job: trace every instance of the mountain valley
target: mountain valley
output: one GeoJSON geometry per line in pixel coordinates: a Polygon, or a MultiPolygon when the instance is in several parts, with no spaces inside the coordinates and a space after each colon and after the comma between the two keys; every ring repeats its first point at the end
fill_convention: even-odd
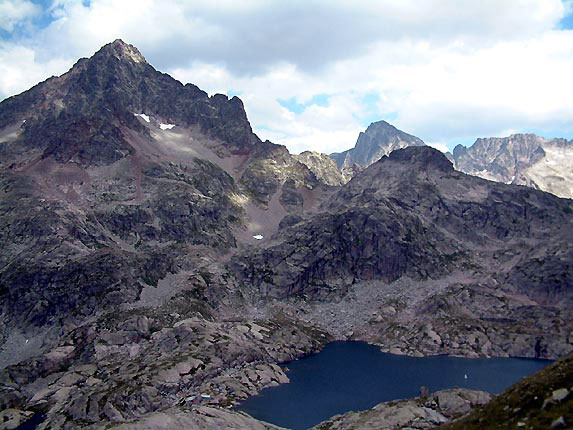
{"type": "Polygon", "coordinates": [[[192,84],[183,84],[153,68],[136,48],[117,39],[87,59],[81,59],[65,75],[54,77],[0,103],[0,372],[0,410],[7,429],[37,418],[37,429],[211,429],[277,429],[230,408],[238,402],[268,386],[288,382],[288,375],[277,365],[320,350],[332,340],[364,340],[390,353],[413,355],[504,356],[557,359],[573,353],[573,201],[534,188],[568,197],[559,179],[548,178],[538,164],[553,165],[548,153],[568,150],[572,142],[540,140],[530,136],[475,143],[473,148],[454,150],[454,164],[443,154],[386,123],[375,123],[359,139],[356,149],[330,158],[310,153],[293,155],[283,146],[259,139],[253,132],[240,98],[217,94],[210,96],[192,84]],[[483,166],[476,160],[479,147],[497,147],[494,160],[483,166]],[[391,150],[370,146],[375,136],[393,135],[391,150]],[[519,146],[526,160],[499,167],[519,146]],[[536,144],[523,150],[522,140],[536,144]]]}

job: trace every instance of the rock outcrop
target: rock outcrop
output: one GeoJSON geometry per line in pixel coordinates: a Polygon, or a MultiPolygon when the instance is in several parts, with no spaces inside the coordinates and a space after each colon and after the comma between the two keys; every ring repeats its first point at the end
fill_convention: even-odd
{"type": "Polygon", "coordinates": [[[352,430],[373,429],[384,430],[415,429],[428,429],[437,427],[449,422],[469,412],[474,408],[484,405],[491,399],[491,395],[485,392],[462,389],[452,389],[437,392],[430,395],[413,399],[403,400],[381,403],[369,410],[358,412],[352,412],[336,416],[315,426],[312,430],[352,430]]]}

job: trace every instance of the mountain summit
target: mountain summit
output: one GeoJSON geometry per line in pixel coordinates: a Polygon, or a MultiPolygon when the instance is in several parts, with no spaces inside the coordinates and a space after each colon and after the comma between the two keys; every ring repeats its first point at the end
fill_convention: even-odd
{"type": "Polygon", "coordinates": [[[94,59],[99,57],[106,56],[113,56],[120,60],[127,61],[131,61],[137,63],[147,63],[143,56],[135,46],[126,43],[120,39],[116,39],[116,40],[104,46],[94,55],[94,59]]]}
{"type": "Polygon", "coordinates": [[[408,146],[423,146],[426,144],[420,139],[402,131],[385,121],[380,121],[370,124],[366,131],[360,133],[354,148],[345,151],[340,153],[329,154],[336,162],[340,169],[345,169],[351,167],[353,163],[366,167],[393,151],[408,146]]]}
{"type": "Polygon", "coordinates": [[[235,97],[229,99],[220,93],[212,97],[192,84],[184,85],[168,75],[159,72],[149,65],[136,48],[120,40],[116,40],[97,51],[91,58],[79,60],[70,71],[60,77],[53,77],[23,93],[3,101],[0,107],[0,128],[8,126],[17,127],[17,138],[6,148],[2,148],[8,158],[13,153],[41,154],[42,158],[52,157],[60,162],[73,161],[87,166],[109,164],[134,153],[134,146],[127,141],[124,128],[145,131],[136,114],[151,116],[160,122],[187,127],[198,127],[206,134],[221,141],[231,151],[237,153],[249,152],[259,139],[253,134],[241,101],[235,97]]]}

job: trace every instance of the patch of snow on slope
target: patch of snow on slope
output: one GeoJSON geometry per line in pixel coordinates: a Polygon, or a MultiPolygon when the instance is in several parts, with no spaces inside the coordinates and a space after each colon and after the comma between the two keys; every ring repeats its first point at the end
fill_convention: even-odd
{"type": "Polygon", "coordinates": [[[261,240],[263,239],[263,235],[257,234],[258,235],[253,235],[253,238],[257,240],[261,240]]]}
{"type": "Polygon", "coordinates": [[[143,114],[140,114],[134,113],[135,116],[140,117],[144,120],[149,123],[150,121],[150,117],[148,115],[141,113],[143,114]]]}
{"type": "Polygon", "coordinates": [[[167,124],[161,123],[159,127],[163,130],[166,130],[171,129],[176,126],[173,124],[167,124]]]}

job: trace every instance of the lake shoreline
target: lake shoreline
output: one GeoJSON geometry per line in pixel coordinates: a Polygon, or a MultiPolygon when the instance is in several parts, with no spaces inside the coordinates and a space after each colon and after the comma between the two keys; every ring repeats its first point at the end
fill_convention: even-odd
{"type": "MultiPolygon", "coordinates": [[[[392,401],[401,401],[416,398],[422,385],[429,386],[429,394],[448,389],[466,389],[498,393],[524,376],[551,363],[551,360],[539,360],[528,357],[507,358],[503,357],[453,357],[446,355],[433,355],[425,357],[414,357],[381,352],[379,346],[360,341],[336,341],[328,343],[318,354],[306,354],[294,360],[279,364],[289,378],[291,389],[297,382],[297,367],[309,367],[313,370],[304,379],[312,378],[314,373],[322,371],[323,364],[313,364],[321,354],[330,353],[332,349],[345,348],[357,349],[360,354],[365,354],[369,364],[375,366],[378,359],[385,360],[394,366],[400,363],[414,364],[419,363],[433,363],[438,372],[449,366],[450,372],[455,369],[457,374],[446,381],[449,385],[425,384],[422,376],[410,375],[416,382],[414,386],[400,392],[390,398],[373,394],[371,401],[351,410],[367,410],[377,404],[392,401]],[[525,370],[521,374],[517,373],[504,384],[492,382],[493,389],[489,389],[475,380],[485,377],[484,366],[497,367],[511,363],[522,366],[525,370]],[[472,365],[476,370],[462,370],[472,365]],[[453,382],[457,376],[457,384],[453,382]]],[[[281,390],[286,384],[281,384],[274,387],[262,390],[256,395],[248,398],[234,405],[233,409],[247,413],[255,418],[278,425],[282,424],[262,413],[260,408],[251,406],[260,399],[265,397],[271,392],[281,390]]],[[[292,397],[296,398],[304,396],[307,391],[315,395],[339,397],[337,389],[327,386],[321,392],[309,387],[294,389],[292,397]]],[[[352,357],[345,357],[343,361],[347,373],[352,365],[352,357]]],[[[279,401],[280,409],[284,410],[291,398],[287,397],[279,401]]],[[[326,369],[325,372],[333,373],[320,382],[324,384],[335,375],[336,371],[326,369]]],[[[399,382],[385,381],[391,385],[400,385],[406,376],[402,376],[399,382]]],[[[340,401],[352,404],[354,400],[352,396],[340,401]]],[[[325,419],[346,412],[342,410],[325,417],[325,419]]],[[[346,381],[346,390],[353,390],[349,386],[353,381],[346,381]]],[[[501,373],[507,373],[509,369],[503,369],[501,373]]],[[[399,367],[393,371],[400,373],[399,367]]],[[[363,384],[369,384],[367,378],[363,384]]],[[[349,375],[352,380],[356,375],[349,375]]]]}

